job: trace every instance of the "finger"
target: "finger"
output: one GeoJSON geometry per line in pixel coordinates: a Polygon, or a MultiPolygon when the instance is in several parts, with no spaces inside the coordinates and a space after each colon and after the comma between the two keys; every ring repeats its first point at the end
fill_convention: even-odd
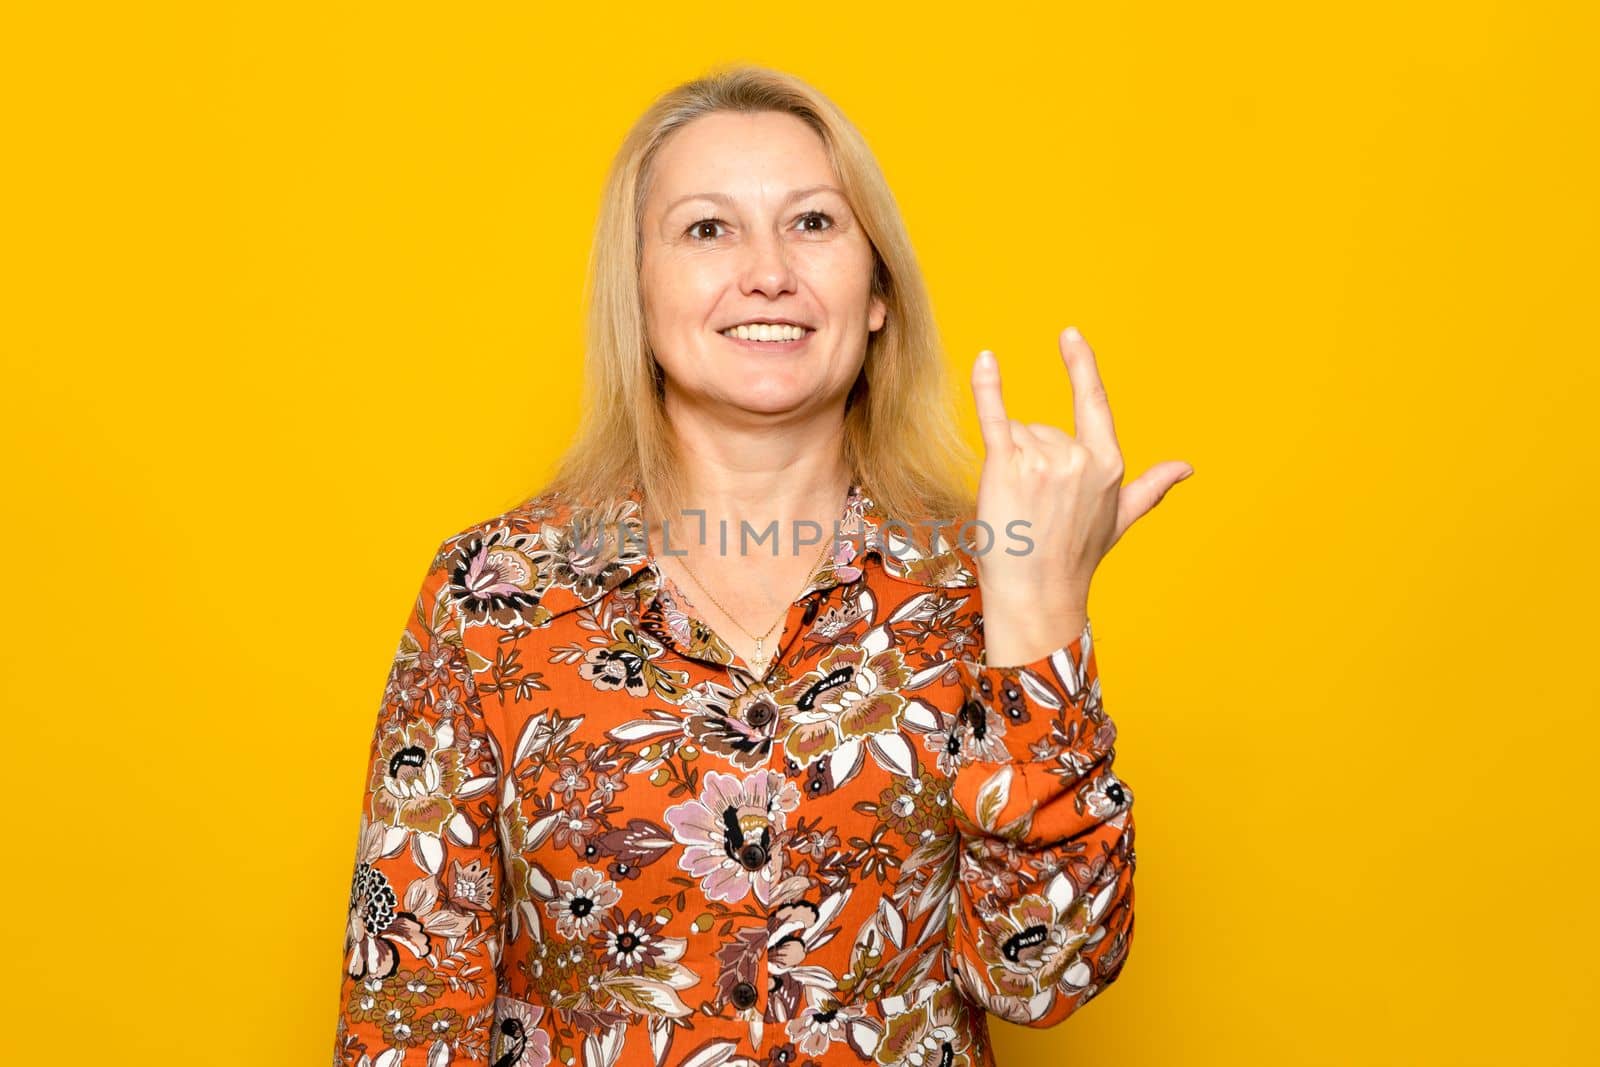
{"type": "Polygon", "coordinates": [[[1156,465],[1122,487],[1119,496],[1116,524],[1111,542],[1115,543],[1132,524],[1159,504],[1172,487],[1194,471],[1190,465],[1181,461],[1168,461],[1156,465]]]}
{"type": "Polygon", "coordinates": [[[997,359],[990,350],[982,350],[974,362],[971,383],[980,429],[986,453],[1001,458],[1009,456],[1013,446],[1011,422],[1006,412],[1002,397],[1000,376],[997,359]]]}
{"type": "Polygon", "coordinates": [[[1103,457],[1120,454],[1108,400],[1093,351],[1075,327],[1069,327],[1059,336],[1060,349],[1072,384],[1074,397],[1074,433],[1081,442],[1103,457]]]}

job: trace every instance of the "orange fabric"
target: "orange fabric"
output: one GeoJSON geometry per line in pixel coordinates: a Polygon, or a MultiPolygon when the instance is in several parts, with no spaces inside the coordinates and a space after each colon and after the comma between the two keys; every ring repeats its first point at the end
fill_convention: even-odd
{"type": "Polygon", "coordinates": [[[605,515],[546,494],[444,540],[429,568],[394,661],[374,734],[350,903],[334,1063],[343,1065],[454,1064],[697,1067],[859,1064],[993,1064],[985,1011],[1033,1027],[1058,1025],[1119,975],[1133,937],[1134,797],[1113,771],[1115,727],[1102,708],[1090,626],[1067,646],[1020,668],[985,666],[975,562],[963,551],[907,559],[882,550],[883,515],[853,486],[834,555],[824,560],[790,610],[772,668],[759,680],[692,612],[686,596],[654,567],[640,536],[638,489],[605,515]]]}

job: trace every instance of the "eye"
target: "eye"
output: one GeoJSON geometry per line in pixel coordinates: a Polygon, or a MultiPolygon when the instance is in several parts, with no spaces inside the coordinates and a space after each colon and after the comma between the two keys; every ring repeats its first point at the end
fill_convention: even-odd
{"type": "Polygon", "coordinates": [[[810,211],[801,216],[802,221],[810,219],[826,220],[827,226],[808,230],[805,232],[822,232],[833,227],[834,221],[831,215],[821,211],[810,211]]]}
{"type": "Polygon", "coordinates": [[[708,217],[694,222],[689,226],[685,232],[693,240],[700,241],[708,239],[701,236],[699,232],[701,227],[709,225],[725,225],[722,220],[712,217],[708,217]]]}

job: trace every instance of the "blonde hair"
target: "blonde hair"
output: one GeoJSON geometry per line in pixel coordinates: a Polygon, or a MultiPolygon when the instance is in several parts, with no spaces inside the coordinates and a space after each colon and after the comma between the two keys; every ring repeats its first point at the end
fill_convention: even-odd
{"type": "Polygon", "coordinates": [[[941,344],[925,284],[896,202],[865,140],[834,103],[795,76],[761,66],[736,65],[679,85],[658,98],[631,128],[614,157],[605,184],[588,264],[585,404],[578,431],[547,486],[581,503],[605,506],[638,487],[655,515],[680,514],[686,487],[661,392],[661,371],[648,345],[640,284],[642,220],[655,157],[672,133],[710,112],[784,112],[803,119],[821,138],[847,200],[875,252],[872,291],[888,306],[884,327],[870,334],[863,368],[847,398],[843,426],[843,461],[882,513],[902,522],[957,521],[975,516],[975,503],[966,481],[974,456],[960,433],[947,388],[941,344]]]}

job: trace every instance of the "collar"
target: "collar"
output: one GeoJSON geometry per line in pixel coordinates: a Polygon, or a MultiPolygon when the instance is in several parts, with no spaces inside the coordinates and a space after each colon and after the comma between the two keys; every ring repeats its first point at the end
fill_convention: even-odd
{"type": "MultiPolygon", "coordinates": [[[[653,598],[661,576],[644,535],[641,488],[634,486],[622,497],[603,505],[580,506],[551,492],[529,499],[505,518],[513,520],[496,530],[475,530],[480,551],[489,542],[515,538],[537,570],[533,598],[540,623],[597,602],[612,591],[648,572],[648,597],[653,598]]],[[[837,552],[821,560],[800,596],[862,579],[873,568],[890,578],[924,588],[969,588],[978,586],[975,559],[964,549],[943,546],[937,553],[924,553],[904,537],[904,526],[892,525],[859,483],[851,485],[839,527],[837,552]]],[[[951,539],[947,530],[943,545],[951,539]]]]}

